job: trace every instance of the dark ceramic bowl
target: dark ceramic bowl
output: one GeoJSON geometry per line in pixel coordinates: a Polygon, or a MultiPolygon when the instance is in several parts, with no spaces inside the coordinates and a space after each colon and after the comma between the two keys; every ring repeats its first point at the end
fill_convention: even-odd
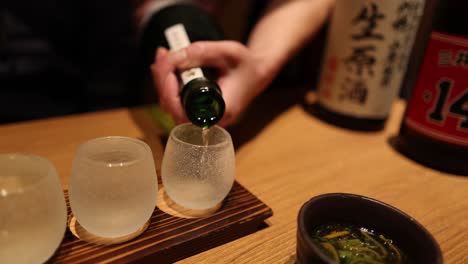
{"type": "Polygon", "coordinates": [[[332,223],[347,223],[374,229],[379,232],[386,235],[396,243],[402,251],[406,253],[411,263],[438,264],[443,263],[440,247],[430,233],[420,224],[413,218],[401,211],[385,203],[366,197],[358,195],[341,193],[333,193],[317,196],[305,203],[300,210],[298,218],[297,247],[297,262],[301,264],[306,263],[325,263],[330,264],[335,262],[323,253],[312,241],[311,234],[316,227],[323,224],[332,223]]]}

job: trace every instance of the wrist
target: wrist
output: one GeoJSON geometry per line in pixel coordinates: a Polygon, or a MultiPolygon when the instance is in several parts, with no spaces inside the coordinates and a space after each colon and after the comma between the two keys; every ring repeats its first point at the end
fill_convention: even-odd
{"type": "Polygon", "coordinates": [[[254,52],[254,72],[256,77],[257,75],[259,85],[258,86],[259,92],[266,88],[270,84],[281,69],[282,65],[278,60],[272,60],[271,57],[264,54],[254,52]]]}

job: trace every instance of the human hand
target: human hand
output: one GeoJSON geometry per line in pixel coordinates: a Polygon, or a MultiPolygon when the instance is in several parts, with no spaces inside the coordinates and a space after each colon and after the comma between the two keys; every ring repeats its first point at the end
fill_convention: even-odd
{"type": "Polygon", "coordinates": [[[176,70],[185,70],[196,67],[214,67],[220,74],[217,82],[221,89],[226,106],[225,114],[218,124],[221,126],[227,126],[235,122],[241,113],[248,105],[268,84],[272,77],[268,75],[264,69],[260,58],[256,57],[247,47],[236,41],[202,41],[193,43],[189,46],[180,50],[171,52],[164,48],[158,48],[156,53],[155,62],[151,67],[154,85],[159,96],[160,105],[163,110],[171,114],[177,123],[180,123],[188,121],[182,107],[179,92],[179,84],[176,75],[176,70]]]}

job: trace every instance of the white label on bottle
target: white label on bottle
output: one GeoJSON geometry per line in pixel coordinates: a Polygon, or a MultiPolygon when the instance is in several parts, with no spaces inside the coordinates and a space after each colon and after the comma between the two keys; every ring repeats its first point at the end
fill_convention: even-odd
{"type": "Polygon", "coordinates": [[[338,0],[335,5],[328,36],[326,52],[323,59],[319,86],[318,91],[319,102],[330,110],[359,118],[373,118],[378,119],[387,117],[394,99],[398,93],[406,70],[408,61],[424,7],[424,0],[369,0],[338,0]]]}
{"type": "MultiPolygon", "coordinates": [[[[176,24],[166,29],[164,33],[168,43],[171,50],[174,51],[184,48],[190,45],[190,41],[186,32],[185,28],[183,24],[176,24]]],[[[180,76],[184,85],[194,79],[204,77],[203,73],[201,68],[191,68],[191,69],[181,72],[180,76]]]]}

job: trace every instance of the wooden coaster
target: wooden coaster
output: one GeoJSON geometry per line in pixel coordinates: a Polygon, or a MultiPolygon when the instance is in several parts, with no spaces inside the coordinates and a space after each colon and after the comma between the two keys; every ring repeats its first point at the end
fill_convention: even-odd
{"type": "MultiPolygon", "coordinates": [[[[147,226],[144,227],[141,234],[123,243],[106,245],[99,241],[86,237],[80,230],[75,221],[75,227],[68,228],[64,238],[55,255],[48,263],[87,263],[91,264],[100,263],[173,263],[177,261],[257,231],[266,226],[264,221],[272,215],[272,210],[241,185],[235,182],[230,192],[219,209],[210,215],[203,217],[196,217],[186,218],[187,216],[179,212],[182,216],[175,216],[171,213],[167,213],[156,207],[147,226]]],[[[65,197],[69,214],[69,219],[73,219],[68,198],[68,193],[65,189],[65,197]]]]}
{"type": "Polygon", "coordinates": [[[201,210],[189,209],[179,205],[171,199],[165,191],[163,186],[159,186],[158,194],[157,199],[157,207],[162,211],[168,214],[176,217],[187,218],[192,218],[207,217],[217,212],[221,208],[222,204],[221,202],[215,206],[211,208],[201,210]]]}
{"type": "Polygon", "coordinates": [[[84,227],[80,225],[73,213],[70,213],[69,217],[68,224],[69,229],[74,236],[79,239],[85,241],[89,243],[101,245],[110,245],[123,243],[131,240],[137,237],[143,233],[149,226],[150,220],[149,220],[140,228],[134,232],[124,236],[107,238],[98,236],[87,231],[84,227]]]}

